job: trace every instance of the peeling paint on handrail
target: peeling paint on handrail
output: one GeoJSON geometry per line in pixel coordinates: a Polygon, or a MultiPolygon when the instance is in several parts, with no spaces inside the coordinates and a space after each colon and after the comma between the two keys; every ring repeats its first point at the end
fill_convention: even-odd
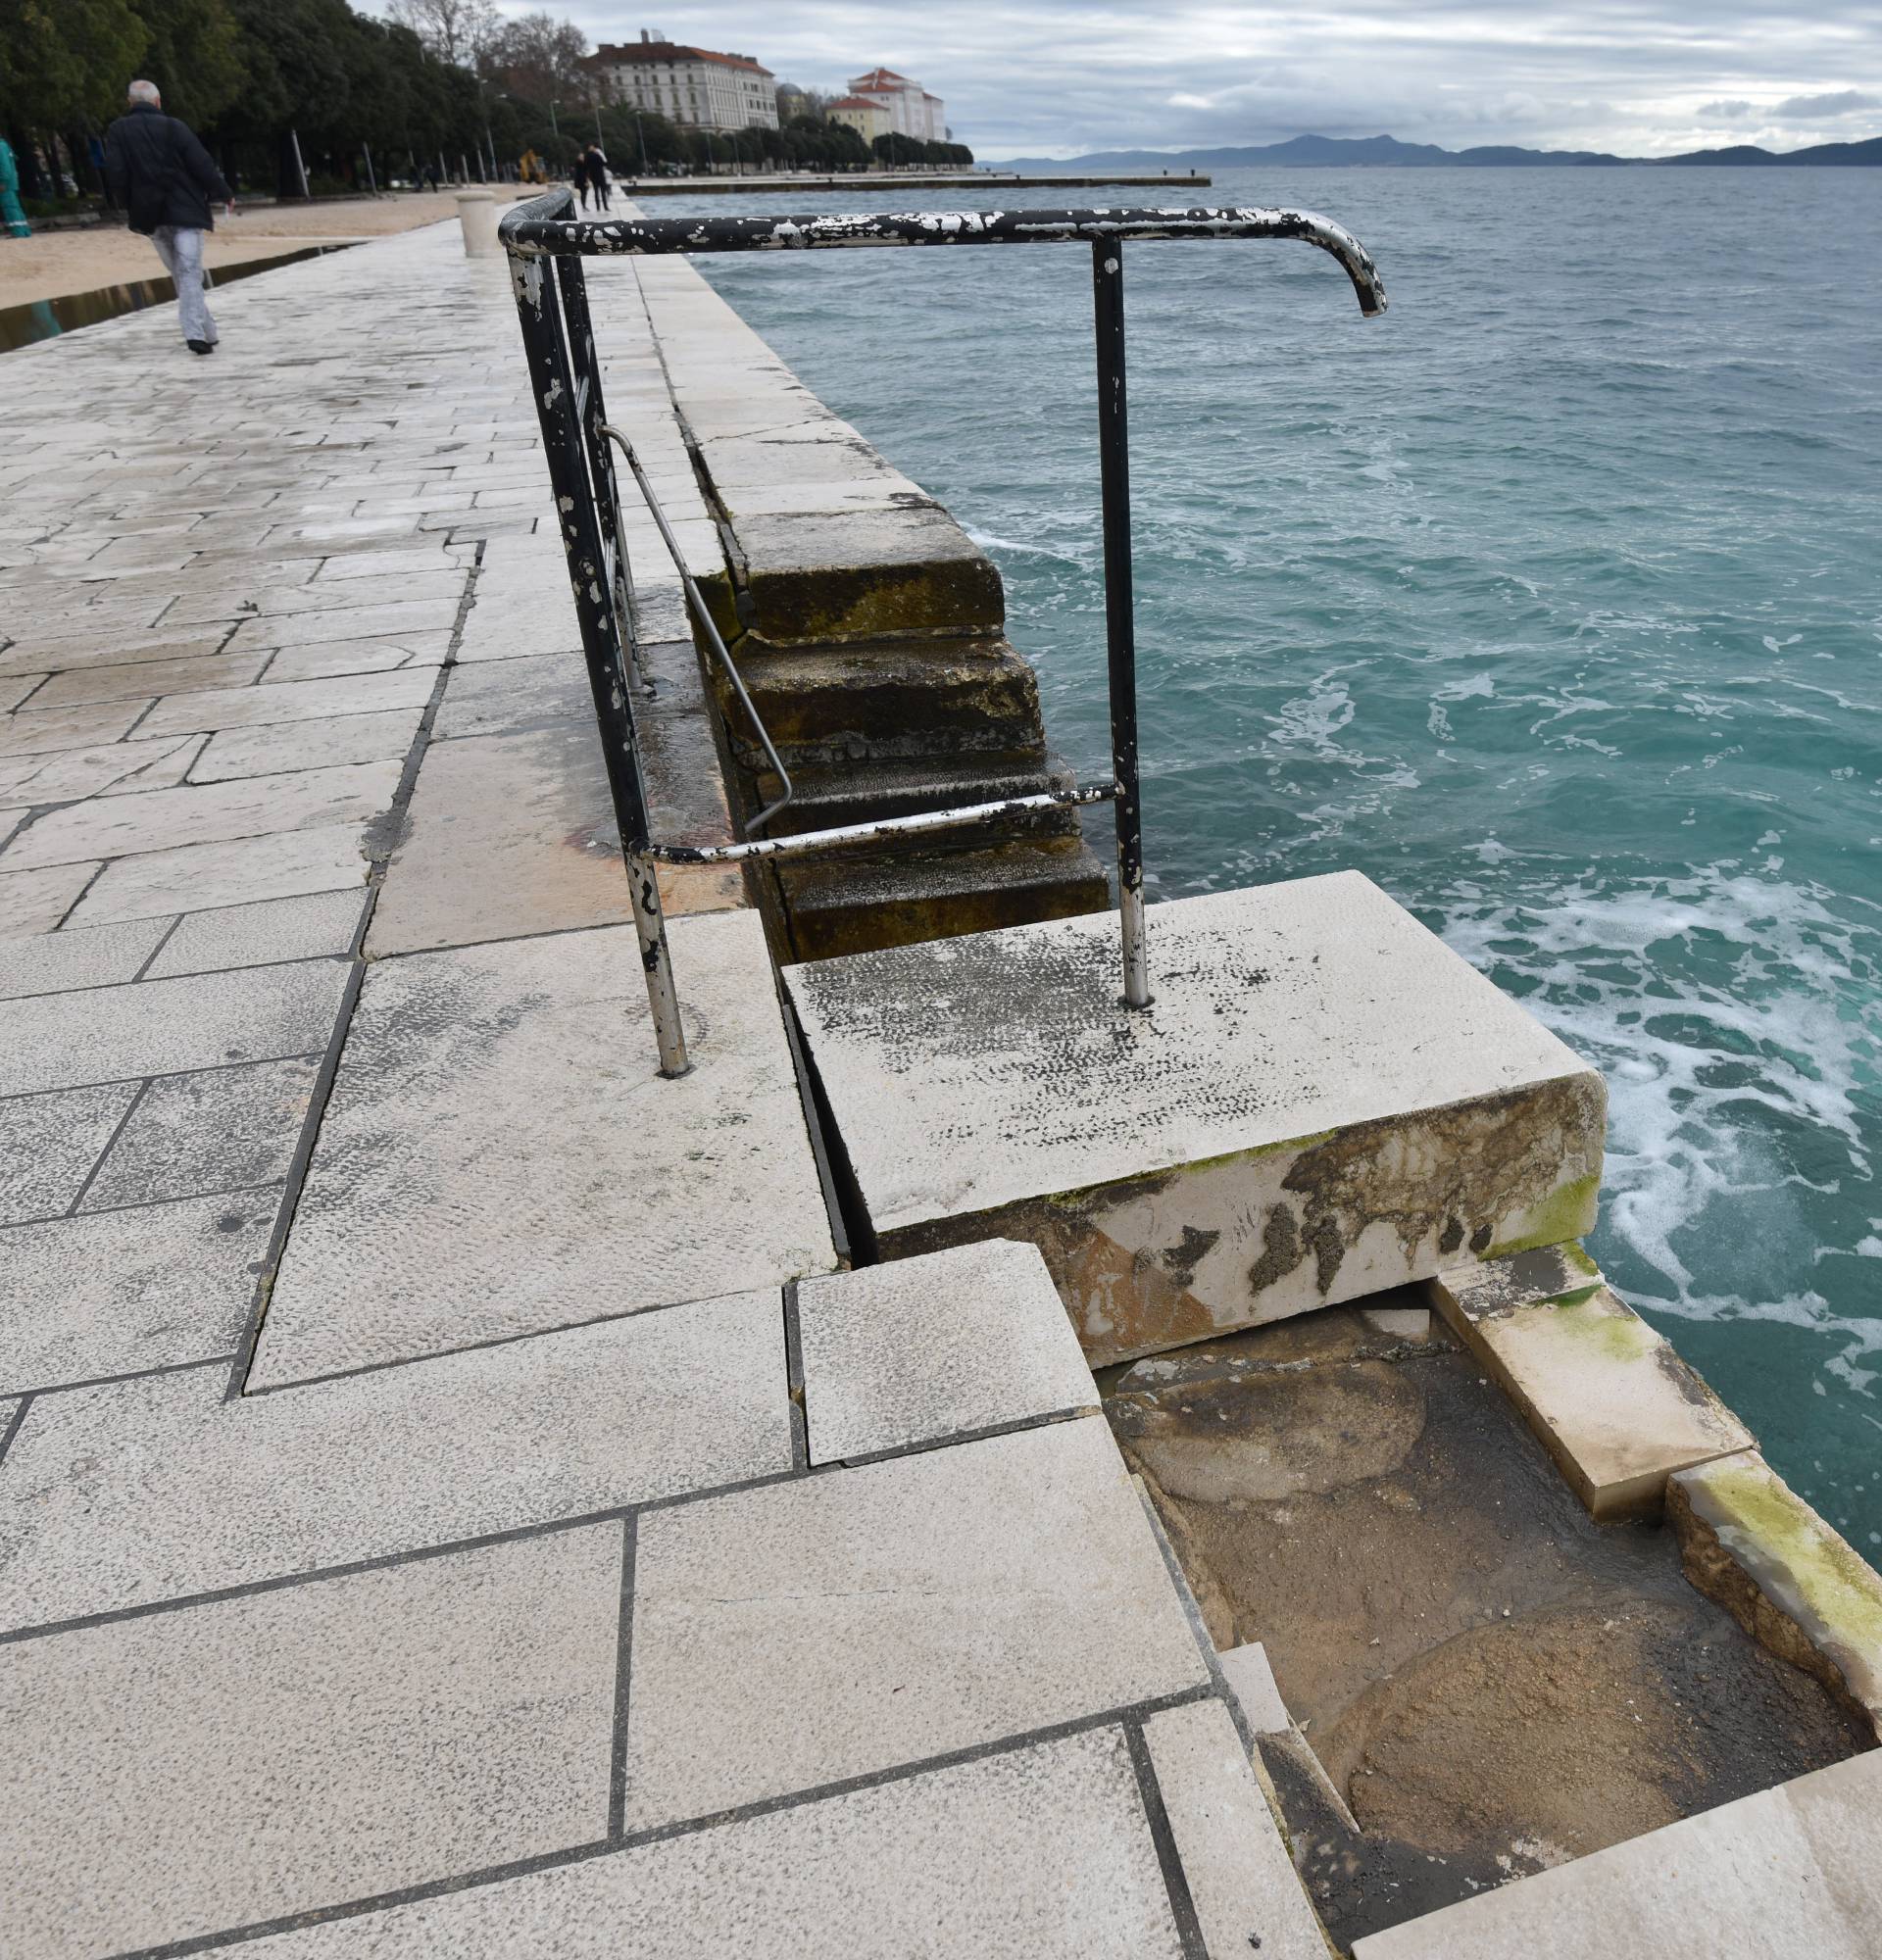
{"type": "Polygon", "coordinates": [[[1312,244],[1331,255],[1349,274],[1364,317],[1375,317],[1387,311],[1386,292],[1370,254],[1346,228],[1317,214],[1289,208],[1243,207],[1137,208],[845,214],[815,216],[588,220],[569,218],[573,194],[564,188],[513,208],[500,226],[504,244],[517,256],[654,256],[910,246],[943,246],[1095,242],[1099,240],[1295,240],[1312,244]]]}

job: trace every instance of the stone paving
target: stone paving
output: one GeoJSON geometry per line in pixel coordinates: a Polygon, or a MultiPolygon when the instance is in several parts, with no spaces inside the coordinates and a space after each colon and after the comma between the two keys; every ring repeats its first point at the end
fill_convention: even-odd
{"type": "MultiPolygon", "coordinates": [[[[0,1951],[33,1956],[192,1951],[242,1943],[285,1953],[987,1954],[1317,1956],[1325,1950],[1250,1761],[1250,1735],[1101,1415],[1090,1375],[1036,1251],[984,1245],[856,1276],[841,1273],[758,918],[724,873],[688,874],[669,892],[695,1072],[656,1080],[619,863],[503,267],[469,263],[442,229],[245,281],[222,300],[223,350],[196,363],[152,313],[9,357],[0,457],[0,1951]]],[[[632,266],[595,270],[612,411],[632,427],[690,553],[714,552],[632,266]]],[[[629,529],[667,711],[652,741],[693,836],[724,834],[677,593],[642,517],[629,529]]]]}

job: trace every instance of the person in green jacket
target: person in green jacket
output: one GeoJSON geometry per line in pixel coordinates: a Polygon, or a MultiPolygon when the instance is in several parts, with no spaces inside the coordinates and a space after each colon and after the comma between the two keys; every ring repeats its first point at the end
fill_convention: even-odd
{"type": "Polygon", "coordinates": [[[19,199],[19,182],[17,163],[14,151],[4,136],[0,136],[0,220],[9,235],[22,238],[32,236],[30,228],[19,199]]]}

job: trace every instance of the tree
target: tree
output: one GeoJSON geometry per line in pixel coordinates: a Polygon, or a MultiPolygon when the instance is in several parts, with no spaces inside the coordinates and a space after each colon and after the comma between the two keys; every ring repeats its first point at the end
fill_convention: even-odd
{"type": "Polygon", "coordinates": [[[88,117],[101,122],[123,112],[125,86],[137,74],[149,41],[148,30],[127,0],[0,0],[0,118],[16,128],[63,129],[88,117]]]}
{"type": "Polygon", "coordinates": [[[244,86],[246,75],[237,24],[224,0],[129,0],[146,28],[150,40],[142,61],[142,73],[162,89],[165,109],[193,123],[209,122],[233,102],[244,86]]]}
{"type": "Polygon", "coordinates": [[[595,75],[585,65],[589,47],[584,34],[572,23],[539,12],[502,23],[492,37],[482,56],[482,72],[509,92],[538,104],[593,99],[597,91],[595,75]]]}
{"type": "Polygon", "coordinates": [[[444,63],[474,70],[503,24],[492,0],[388,0],[391,20],[415,33],[427,51],[444,63]]]}

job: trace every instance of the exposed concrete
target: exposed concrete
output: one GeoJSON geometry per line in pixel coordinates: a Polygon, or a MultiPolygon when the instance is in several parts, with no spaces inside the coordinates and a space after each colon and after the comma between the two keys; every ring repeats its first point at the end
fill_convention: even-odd
{"type": "Polygon", "coordinates": [[[1431,1296],[1470,1349],[1516,1403],[1589,1509],[1598,1519],[1658,1515],[1672,1472],[1751,1446],[1752,1435],[1665,1341],[1610,1291],[1580,1249],[1570,1244],[1447,1271],[1431,1283],[1431,1296]]]}
{"type": "Polygon", "coordinates": [[[1354,1960],[1583,1960],[1595,1953],[1620,1960],[1769,1960],[1778,1955],[1818,1960],[1871,1960],[1882,1947],[1882,1754],[1870,1754],[1738,1801],[1359,1942],[1354,1960]]]}
{"type": "Polygon", "coordinates": [[[1667,1485],[1667,1508],[1681,1544],[1687,1575],[1700,1590],[1723,1604],[1749,1633],[1785,1660],[1819,1679],[1882,1735],[1882,1577],[1753,1450],[1677,1473],[1667,1485]]]}
{"type": "Polygon", "coordinates": [[[1599,1076],[1362,877],[1349,873],[1150,907],[1153,1008],[1133,1013],[1120,1001],[1114,917],[1082,917],[787,968],[786,977],[874,1239],[886,1257],[995,1235],[1039,1244],[1089,1356],[1108,1362],[1434,1275],[1466,1244],[1484,1250],[1560,1238],[1562,1220],[1591,1221],[1601,1164],[1605,1095],[1599,1076]]]}

